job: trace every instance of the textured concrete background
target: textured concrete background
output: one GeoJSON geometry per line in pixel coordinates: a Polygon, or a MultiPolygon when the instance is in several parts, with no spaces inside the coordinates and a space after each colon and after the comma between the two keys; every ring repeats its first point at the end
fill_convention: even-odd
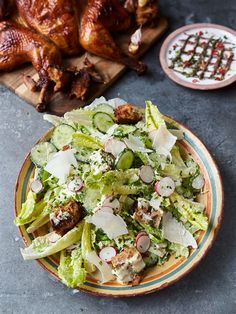
{"type": "MultiPolygon", "coordinates": [[[[143,105],[145,99],[151,99],[157,104],[162,112],[174,117],[185,124],[200,137],[213,153],[221,170],[225,191],[225,209],[222,227],[214,245],[206,257],[194,271],[178,283],[162,291],[146,296],[129,299],[110,299],[92,296],[81,293],[74,294],[68,289],[52,280],[35,262],[24,262],[18,249],[22,244],[16,228],[13,224],[13,193],[15,180],[20,166],[26,153],[49,126],[33,108],[3,87],[0,88],[0,196],[0,313],[85,313],[176,313],[188,313],[225,314],[236,313],[236,188],[236,130],[236,92],[235,85],[218,91],[204,92],[189,90],[176,85],[167,79],[159,67],[158,54],[163,37],[143,59],[149,66],[150,72],[145,77],[137,77],[135,73],[128,72],[104,95],[111,98],[118,96],[139,105],[143,105]]],[[[172,0],[162,0],[162,11],[169,18],[170,26],[170,31],[186,24],[197,22],[211,22],[221,24],[236,29],[236,0],[200,0],[196,1],[172,0]]]]}

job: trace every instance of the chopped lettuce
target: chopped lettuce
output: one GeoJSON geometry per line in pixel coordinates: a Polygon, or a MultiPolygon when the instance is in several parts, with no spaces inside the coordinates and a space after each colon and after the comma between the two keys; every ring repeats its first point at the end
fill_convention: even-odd
{"type": "Polygon", "coordinates": [[[148,187],[141,183],[138,177],[138,169],[130,169],[126,171],[118,170],[112,170],[105,173],[101,173],[96,175],[92,174],[87,177],[85,181],[86,187],[91,189],[100,190],[102,194],[112,194],[112,193],[128,195],[131,194],[136,194],[148,187]]]}
{"type": "Polygon", "coordinates": [[[84,267],[83,266],[83,260],[80,248],[77,248],[69,252],[65,250],[62,250],[60,256],[60,263],[58,269],[58,275],[64,284],[71,288],[75,288],[81,285],[86,281],[86,277],[87,273],[84,267]]]}
{"type": "Polygon", "coordinates": [[[168,249],[172,252],[170,253],[174,253],[176,258],[181,257],[183,257],[188,258],[189,254],[189,249],[186,247],[180,244],[176,243],[170,243],[168,247],[168,249]]]}
{"type": "Polygon", "coordinates": [[[179,213],[183,222],[188,222],[192,224],[194,226],[201,230],[206,230],[208,226],[208,219],[204,212],[204,210],[205,206],[202,204],[198,202],[194,202],[183,197],[175,192],[170,197],[172,203],[179,213]]]}
{"type": "Polygon", "coordinates": [[[152,241],[157,244],[163,242],[164,240],[163,233],[162,229],[156,228],[153,227],[147,224],[141,223],[140,224],[149,235],[152,241]]]}

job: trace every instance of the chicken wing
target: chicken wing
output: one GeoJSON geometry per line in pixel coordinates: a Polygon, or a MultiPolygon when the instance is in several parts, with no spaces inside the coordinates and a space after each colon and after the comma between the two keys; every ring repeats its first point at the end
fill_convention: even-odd
{"type": "Polygon", "coordinates": [[[122,31],[126,30],[130,27],[131,23],[130,15],[127,12],[120,4],[118,0],[88,0],[88,1],[82,12],[79,31],[81,44],[84,49],[96,55],[124,64],[140,73],[144,72],[146,70],[146,66],[141,62],[127,56],[123,53],[116,44],[111,35],[111,32],[118,31],[122,31]]]}
{"type": "Polygon", "coordinates": [[[78,7],[75,0],[49,0],[45,1],[39,0],[16,0],[16,2],[20,17],[24,20],[29,27],[34,29],[38,32],[46,36],[52,40],[60,49],[65,55],[75,55],[80,53],[82,49],[79,43],[78,23],[79,15],[77,11],[78,7]]]}

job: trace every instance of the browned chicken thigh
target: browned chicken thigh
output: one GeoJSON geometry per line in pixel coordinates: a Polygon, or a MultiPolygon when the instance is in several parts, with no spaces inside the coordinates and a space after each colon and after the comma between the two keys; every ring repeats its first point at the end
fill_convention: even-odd
{"type": "Polygon", "coordinates": [[[129,29],[131,22],[131,18],[127,12],[120,4],[118,0],[88,0],[88,1],[82,12],[79,31],[80,37],[80,42],[84,49],[94,54],[126,65],[139,73],[145,72],[146,67],[143,63],[125,55],[116,44],[112,37],[111,32],[123,31],[129,29]]]}
{"type": "MultiPolygon", "coordinates": [[[[83,68],[79,70],[75,69],[62,70],[61,52],[65,55],[77,55],[85,50],[97,55],[125,65],[140,73],[146,71],[146,66],[141,62],[127,55],[119,48],[114,39],[114,33],[130,30],[132,22],[132,14],[122,6],[120,0],[0,0],[0,20],[5,19],[0,24],[0,71],[10,71],[27,62],[32,63],[39,75],[39,81],[35,82],[32,78],[26,76],[25,83],[32,91],[40,90],[38,110],[43,111],[53,91],[67,91],[70,96],[84,99],[92,81],[103,82],[103,79],[87,58],[83,68]]],[[[147,0],[145,5],[142,9],[142,19],[139,19],[138,24],[146,23],[146,20],[152,20],[157,12],[152,8],[156,8],[155,0],[147,0]]]]}
{"type": "Polygon", "coordinates": [[[18,11],[20,16],[27,25],[31,28],[51,39],[60,49],[65,55],[75,55],[80,53],[82,49],[79,43],[78,25],[79,25],[78,21],[79,15],[77,11],[77,0],[15,0],[17,5],[18,11]]]}
{"type": "MultiPolygon", "coordinates": [[[[53,82],[54,89],[55,91],[59,90],[63,87],[65,78],[64,73],[60,68],[61,62],[61,54],[57,47],[50,41],[41,35],[31,30],[10,21],[5,21],[0,23],[0,71],[11,71],[20,65],[28,62],[32,63],[39,75],[38,86],[41,90],[39,105],[40,107],[46,101],[45,97],[47,97],[47,92],[49,88],[50,82],[53,82]]],[[[45,108],[37,108],[42,110],[45,108]]]]}

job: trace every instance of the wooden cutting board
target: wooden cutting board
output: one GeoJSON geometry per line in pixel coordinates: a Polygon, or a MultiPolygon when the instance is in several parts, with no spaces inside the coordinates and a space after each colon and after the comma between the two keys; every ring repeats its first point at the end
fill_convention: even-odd
{"type": "MultiPolygon", "coordinates": [[[[58,115],[62,115],[66,112],[76,108],[81,107],[89,103],[95,98],[103,94],[103,93],[127,68],[123,65],[109,61],[99,57],[86,53],[88,58],[104,76],[106,83],[104,84],[94,84],[90,89],[89,93],[85,102],[77,99],[69,99],[67,95],[60,93],[54,95],[48,107],[48,112],[58,115]]],[[[28,90],[23,82],[23,75],[29,75],[37,80],[38,77],[35,70],[32,66],[26,66],[9,73],[0,74],[0,83],[6,86],[21,98],[30,104],[36,107],[38,99],[38,93],[32,92],[28,90]]],[[[144,54],[157,39],[164,33],[167,28],[167,21],[163,16],[155,27],[143,28],[142,33],[142,45],[138,57],[144,54]]],[[[123,35],[119,35],[118,42],[124,51],[127,50],[131,34],[127,34],[123,35]]],[[[68,63],[79,68],[82,66],[85,55],[82,56],[68,59],[68,63]]],[[[144,79],[141,75],[140,80],[144,79]]]]}

